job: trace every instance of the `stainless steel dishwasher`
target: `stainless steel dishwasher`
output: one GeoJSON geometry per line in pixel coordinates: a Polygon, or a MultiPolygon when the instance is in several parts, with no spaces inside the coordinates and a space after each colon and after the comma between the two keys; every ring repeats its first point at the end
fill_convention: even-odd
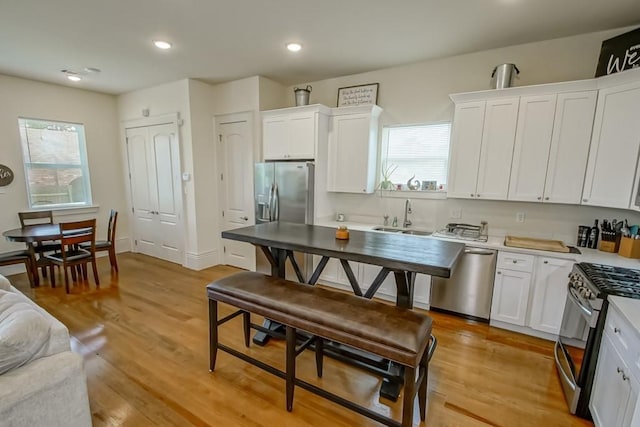
{"type": "Polygon", "coordinates": [[[467,246],[453,270],[450,278],[446,279],[433,276],[432,280],[430,308],[435,310],[449,312],[461,315],[465,317],[480,320],[488,320],[490,315],[497,255],[497,250],[486,249],[467,246]]]}

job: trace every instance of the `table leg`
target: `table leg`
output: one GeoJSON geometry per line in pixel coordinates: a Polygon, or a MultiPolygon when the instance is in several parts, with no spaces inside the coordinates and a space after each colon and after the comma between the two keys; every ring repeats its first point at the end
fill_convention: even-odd
{"type": "Polygon", "coordinates": [[[34,244],[28,241],[27,247],[31,260],[30,264],[31,268],[31,272],[33,283],[34,288],[39,286],[39,278],[38,267],[35,250],[34,244]]]}
{"type": "MultiPolygon", "coordinates": [[[[271,265],[271,275],[274,277],[285,278],[286,272],[286,256],[287,258],[286,250],[282,249],[275,249],[271,250],[266,247],[260,247],[265,254],[271,265]]],[[[253,338],[253,342],[257,345],[262,346],[266,345],[271,337],[265,332],[257,331],[253,338]]],[[[284,325],[266,318],[261,326],[272,331],[277,331],[284,328],[284,325]]]]}

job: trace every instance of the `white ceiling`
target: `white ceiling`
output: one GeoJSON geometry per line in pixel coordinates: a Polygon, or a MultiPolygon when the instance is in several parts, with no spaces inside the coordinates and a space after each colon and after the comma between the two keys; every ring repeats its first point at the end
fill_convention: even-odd
{"type": "Polygon", "coordinates": [[[632,25],[640,23],[640,0],[252,0],[0,0],[0,73],[116,94],[185,78],[196,78],[213,84],[259,74],[289,85],[378,69],[400,64],[632,25]],[[100,68],[103,72],[86,76],[82,82],[74,84],[65,79],[60,69],[81,70],[86,67],[100,68]],[[169,51],[159,51],[150,42],[157,38],[171,41],[175,47],[169,51]],[[294,55],[284,49],[285,42],[300,41],[305,48],[294,55]]]}

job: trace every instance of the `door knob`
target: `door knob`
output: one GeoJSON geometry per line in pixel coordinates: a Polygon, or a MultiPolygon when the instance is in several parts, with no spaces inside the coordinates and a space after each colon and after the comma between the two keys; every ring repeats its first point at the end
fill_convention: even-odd
{"type": "Polygon", "coordinates": [[[246,216],[242,217],[239,218],[245,221],[248,221],[249,218],[246,216]]]}

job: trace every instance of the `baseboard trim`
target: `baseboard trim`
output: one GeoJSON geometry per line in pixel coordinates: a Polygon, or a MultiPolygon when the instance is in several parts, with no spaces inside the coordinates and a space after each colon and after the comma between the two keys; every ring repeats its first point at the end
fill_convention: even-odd
{"type": "Polygon", "coordinates": [[[213,266],[219,264],[218,256],[218,252],[216,249],[199,254],[186,252],[185,257],[185,263],[184,267],[197,271],[205,269],[213,266]]]}
{"type": "Polygon", "coordinates": [[[557,335],[541,331],[538,331],[529,327],[511,324],[504,322],[491,319],[489,324],[490,326],[508,330],[519,333],[536,337],[551,341],[556,341],[558,337],[557,335]]]}

